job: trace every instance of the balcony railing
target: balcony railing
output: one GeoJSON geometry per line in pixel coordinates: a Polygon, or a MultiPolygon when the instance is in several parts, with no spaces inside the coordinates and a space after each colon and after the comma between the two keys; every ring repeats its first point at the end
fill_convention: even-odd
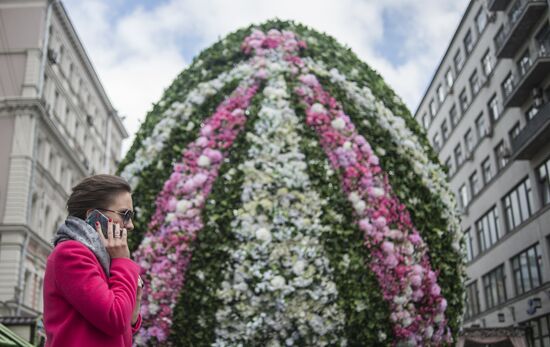
{"type": "Polygon", "coordinates": [[[511,58],[525,41],[525,39],[535,24],[545,12],[542,10],[548,6],[547,0],[516,0],[508,14],[508,20],[503,26],[495,38],[495,45],[498,58],[511,58]]]}
{"type": "Polygon", "coordinates": [[[514,107],[521,106],[529,96],[533,89],[538,87],[540,84],[550,72],[550,42],[545,42],[543,43],[537,43],[535,50],[530,53],[528,63],[524,64],[513,73],[514,77],[512,87],[510,88],[503,88],[504,102],[504,107],[514,107]]]}
{"type": "Polygon", "coordinates": [[[539,150],[541,148],[547,144],[550,137],[550,101],[544,105],[542,107],[539,111],[526,125],[514,139],[512,139],[512,160],[529,160],[533,158],[539,150]]]}

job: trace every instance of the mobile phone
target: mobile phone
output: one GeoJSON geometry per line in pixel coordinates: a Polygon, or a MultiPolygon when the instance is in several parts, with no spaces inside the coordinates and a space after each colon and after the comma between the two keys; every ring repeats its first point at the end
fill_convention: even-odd
{"type": "Polygon", "coordinates": [[[107,232],[108,230],[108,218],[95,208],[90,214],[86,221],[86,222],[90,225],[95,229],[96,229],[96,222],[99,222],[104,236],[107,240],[108,236],[107,232]]]}

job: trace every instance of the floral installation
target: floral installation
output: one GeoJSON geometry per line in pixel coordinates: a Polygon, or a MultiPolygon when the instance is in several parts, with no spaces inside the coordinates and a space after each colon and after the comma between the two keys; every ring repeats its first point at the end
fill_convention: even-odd
{"type": "Polygon", "coordinates": [[[120,170],[136,190],[137,226],[148,232],[136,234],[132,247],[146,281],[142,307],[143,325],[135,340],[136,345],[286,346],[363,345],[403,346],[450,345],[462,317],[464,263],[462,234],[459,230],[455,204],[444,174],[420,127],[399,99],[370,68],[328,36],[290,22],[274,21],[235,32],[209,48],[182,74],[187,80],[177,79],[148,116],[120,170]]]}
{"type": "Polygon", "coordinates": [[[286,345],[306,345],[310,346],[345,345],[346,341],[342,334],[344,316],[336,303],[337,289],[331,277],[333,271],[326,257],[319,236],[327,229],[320,223],[321,205],[326,203],[313,191],[308,190],[310,182],[306,172],[305,158],[299,147],[299,137],[296,130],[301,124],[290,105],[286,84],[282,76],[270,78],[263,92],[264,97],[258,118],[254,125],[254,133],[247,133],[252,144],[248,151],[248,159],[241,168],[245,176],[242,188],[242,206],[231,226],[240,242],[238,248],[234,252],[218,294],[224,303],[215,315],[218,322],[215,346],[253,345],[280,346],[282,341],[286,345]],[[263,213],[256,213],[259,205],[263,213]]]}

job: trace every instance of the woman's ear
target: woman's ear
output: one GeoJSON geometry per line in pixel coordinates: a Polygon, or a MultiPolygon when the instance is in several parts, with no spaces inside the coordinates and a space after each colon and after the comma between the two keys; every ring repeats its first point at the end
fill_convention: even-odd
{"type": "Polygon", "coordinates": [[[94,209],[88,209],[87,211],[86,209],[85,218],[86,219],[88,219],[89,216],[93,210],[94,209]]]}

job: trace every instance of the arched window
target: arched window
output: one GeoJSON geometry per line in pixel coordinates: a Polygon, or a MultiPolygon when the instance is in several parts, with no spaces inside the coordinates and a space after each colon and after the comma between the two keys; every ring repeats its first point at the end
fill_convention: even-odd
{"type": "Polygon", "coordinates": [[[31,204],[31,209],[29,212],[30,220],[29,224],[33,227],[34,227],[38,226],[39,206],[39,201],[38,194],[34,193],[32,197],[31,204]]]}
{"type": "Polygon", "coordinates": [[[45,233],[45,230],[47,230],[49,224],[50,216],[50,206],[47,206],[44,214],[43,220],[39,228],[39,233],[45,233]]]}

